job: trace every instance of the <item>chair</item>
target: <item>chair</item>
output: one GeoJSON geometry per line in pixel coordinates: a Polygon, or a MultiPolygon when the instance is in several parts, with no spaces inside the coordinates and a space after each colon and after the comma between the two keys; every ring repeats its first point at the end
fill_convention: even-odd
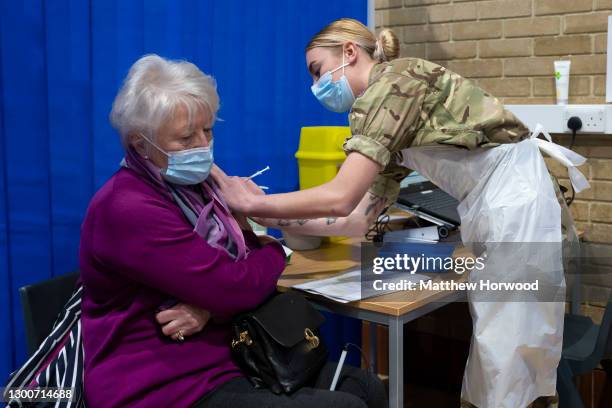
{"type": "Polygon", "coordinates": [[[45,281],[22,287],[19,290],[20,297],[24,318],[27,341],[28,352],[31,356],[51,331],[54,323],[56,319],[73,292],[77,280],[79,276],[79,272],[68,273],[45,281]]]}
{"type": "Polygon", "coordinates": [[[600,325],[595,324],[589,317],[580,315],[565,315],[563,347],[562,357],[558,369],[557,389],[559,396],[560,408],[583,408],[583,403],[573,381],[573,377],[589,372],[596,368],[605,354],[611,334],[612,318],[612,290],[600,325]]]}

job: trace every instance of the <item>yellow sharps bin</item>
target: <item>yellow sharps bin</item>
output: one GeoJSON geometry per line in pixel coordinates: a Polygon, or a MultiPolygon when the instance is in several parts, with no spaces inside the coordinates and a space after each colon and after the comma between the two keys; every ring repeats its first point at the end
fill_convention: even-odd
{"type": "Polygon", "coordinates": [[[346,156],[342,148],[345,139],[350,136],[350,128],[339,126],[314,126],[314,127],[301,127],[299,148],[295,155],[298,161],[300,189],[305,189],[317,186],[333,179],[337,173],[346,156]]]}
{"type": "MultiPolygon", "coordinates": [[[[350,136],[350,128],[341,126],[317,126],[313,127],[301,127],[299,148],[295,155],[298,161],[300,189],[305,189],[317,186],[333,179],[346,157],[342,147],[344,140],[350,136]]],[[[344,238],[342,237],[330,237],[331,242],[344,238]]]]}

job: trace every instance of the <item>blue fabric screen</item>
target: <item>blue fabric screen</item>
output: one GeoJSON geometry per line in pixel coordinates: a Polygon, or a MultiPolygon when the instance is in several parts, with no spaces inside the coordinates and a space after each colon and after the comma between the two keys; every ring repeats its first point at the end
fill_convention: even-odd
{"type": "MultiPolygon", "coordinates": [[[[0,332],[0,380],[26,359],[25,336],[18,294],[19,287],[77,269],[80,224],[90,198],[118,167],[122,152],[117,135],[108,122],[108,115],[114,97],[130,65],[143,54],[156,53],[168,58],[189,60],[216,78],[221,99],[220,121],[215,128],[215,159],[229,174],[248,175],[268,164],[272,169],[258,180],[276,193],[298,189],[297,164],[293,156],[298,146],[300,126],[313,125],[347,125],[347,116],[326,112],[310,94],[311,81],[305,66],[304,47],[312,35],[332,20],[342,17],[352,17],[366,22],[367,0],[325,1],[273,0],[251,1],[229,0],[141,0],[137,1],[111,0],[0,0],[0,318],[5,329],[0,332]]],[[[330,316],[324,332],[336,357],[343,341],[359,342],[360,326],[354,321],[330,316]]],[[[359,356],[353,356],[352,363],[359,364],[359,356]]]]}

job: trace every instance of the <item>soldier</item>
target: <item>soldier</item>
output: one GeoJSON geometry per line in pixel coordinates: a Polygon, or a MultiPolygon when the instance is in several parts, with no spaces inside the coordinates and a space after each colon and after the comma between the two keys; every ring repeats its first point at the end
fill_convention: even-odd
{"type": "MultiPolygon", "coordinates": [[[[482,187],[482,175],[505,170],[505,165],[516,171],[511,175],[504,175],[504,183],[492,187],[504,189],[504,194],[484,194],[484,187],[475,192],[484,197],[522,195],[520,201],[496,203],[486,219],[480,220],[462,218],[462,237],[477,237],[483,242],[559,242],[561,238],[560,207],[538,146],[547,142],[530,139],[530,130],[494,97],[469,80],[437,64],[418,58],[397,58],[399,51],[398,38],[389,29],[382,30],[377,39],[363,24],[351,19],[341,19],[331,23],[313,37],[306,48],[307,67],[313,79],[312,93],[325,107],[335,112],[349,112],[351,135],[343,144],[347,157],[334,179],[315,188],[283,194],[265,195],[252,183],[237,177],[228,177],[216,168],[212,173],[218,183],[229,206],[236,212],[257,218],[266,224],[312,235],[358,235],[369,221],[397,199],[400,181],[412,170],[418,170],[445,191],[452,179],[463,183],[459,199],[464,199],[476,184],[482,187]],[[465,153],[494,151],[506,161],[502,167],[495,161],[485,169],[479,169],[471,160],[482,155],[465,153]],[[531,225],[528,236],[511,228],[524,223],[531,225]],[[520,167],[511,161],[521,157],[528,163],[520,167]],[[530,183],[537,172],[538,183],[530,183]],[[520,218],[511,223],[510,215],[520,218]]],[[[476,405],[481,408],[523,408],[539,397],[555,395],[556,370],[561,351],[563,319],[563,302],[510,302],[472,303],[474,334],[462,390],[463,406],[476,405]],[[511,321],[516,330],[508,334],[499,326],[511,321]]],[[[519,280],[526,272],[520,263],[507,270],[519,280]]],[[[565,284],[562,274],[558,277],[558,286],[563,292],[565,284]]],[[[463,209],[474,204],[472,199],[463,209]]]]}

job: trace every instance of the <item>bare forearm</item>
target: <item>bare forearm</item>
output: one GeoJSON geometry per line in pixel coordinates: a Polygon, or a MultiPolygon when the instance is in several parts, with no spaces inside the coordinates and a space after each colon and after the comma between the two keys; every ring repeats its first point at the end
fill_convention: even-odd
{"type": "Polygon", "coordinates": [[[357,203],[342,189],[338,189],[330,183],[329,183],[309,189],[288,193],[277,194],[262,196],[255,196],[248,212],[250,216],[274,218],[303,219],[309,219],[321,217],[340,217],[348,215],[357,203]]]}
{"type": "Polygon", "coordinates": [[[277,194],[266,196],[237,195],[233,197],[239,205],[238,211],[251,216],[290,219],[309,219],[323,217],[345,217],[351,214],[374,181],[381,169],[377,163],[358,153],[350,153],[333,180],[316,187],[291,193],[277,194]]]}
{"type": "Polygon", "coordinates": [[[305,235],[324,236],[343,235],[357,237],[363,237],[386,205],[385,200],[370,193],[367,193],[360,202],[353,212],[348,217],[329,217],[310,219],[287,219],[259,218],[255,220],[262,225],[274,228],[278,228],[288,232],[305,235]]]}
{"type": "Polygon", "coordinates": [[[352,226],[348,221],[350,217],[324,217],[326,218],[304,219],[276,219],[268,218],[262,220],[264,224],[269,227],[281,229],[288,232],[302,235],[323,236],[345,235],[352,236],[360,236],[361,229],[353,223],[352,226]]]}

